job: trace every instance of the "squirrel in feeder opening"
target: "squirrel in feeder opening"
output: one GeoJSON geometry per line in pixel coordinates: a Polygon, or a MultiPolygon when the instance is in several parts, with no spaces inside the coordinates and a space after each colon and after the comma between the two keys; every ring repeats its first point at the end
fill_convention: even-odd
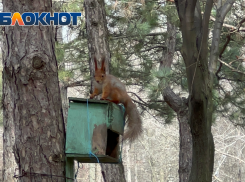
{"type": "Polygon", "coordinates": [[[102,60],[102,64],[100,70],[98,67],[96,58],[94,57],[95,70],[94,77],[94,88],[93,92],[90,96],[90,99],[92,99],[96,96],[102,93],[101,101],[102,100],[107,100],[116,104],[122,103],[124,106],[126,110],[126,114],[128,118],[127,123],[128,130],[126,132],[123,137],[124,140],[128,140],[131,142],[138,138],[139,136],[142,132],[142,121],[139,113],[136,106],[133,102],[130,97],[127,93],[125,85],[117,78],[115,76],[108,74],[106,74],[105,63],[105,59],[103,56],[102,60]]]}

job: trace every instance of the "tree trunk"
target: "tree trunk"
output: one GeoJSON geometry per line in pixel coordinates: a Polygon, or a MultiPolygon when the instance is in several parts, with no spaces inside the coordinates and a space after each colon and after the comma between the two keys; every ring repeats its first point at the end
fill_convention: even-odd
{"type": "Polygon", "coordinates": [[[210,58],[208,61],[208,55],[209,21],[213,4],[213,0],[207,0],[203,14],[201,12],[201,7],[199,1],[195,0],[188,0],[188,4],[186,0],[175,0],[175,2],[180,21],[183,43],[181,51],[186,67],[189,93],[189,120],[193,141],[193,151],[191,175],[189,181],[194,182],[198,181],[207,182],[212,181],[213,166],[214,160],[214,143],[211,128],[213,110],[212,95],[213,85],[215,74],[217,70],[217,61],[219,53],[219,46],[221,29],[226,15],[230,10],[235,0],[228,0],[224,3],[218,0],[215,24],[212,39],[212,45],[210,51],[210,58]]]}
{"type": "Polygon", "coordinates": [[[96,56],[98,60],[103,56],[105,56],[106,66],[106,73],[109,73],[110,52],[109,48],[108,39],[108,33],[106,17],[104,0],[85,0],[84,3],[86,18],[86,28],[88,36],[88,43],[89,55],[90,63],[89,61],[91,73],[90,71],[91,76],[93,76],[94,72],[94,56],[96,56]]]}
{"type": "Polygon", "coordinates": [[[60,82],[60,89],[61,95],[62,105],[63,115],[65,126],[67,125],[67,120],[68,114],[69,102],[67,96],[67,92],[68,88],[63,84],[65,83],[60,82]]]}
{"type": "MultiPolygon", "coordinates": [[[[13,119],[14,119],[12,115],[7,113],[8,112],[3,112],[3,139],[3,161],[2,176],[1,174],[2,181],[7,182],[12,182],[17,181],[16,178],[13,177],[16,172],[17,170],[18,172],[18,167],[14,157],[13,149],[15,138],[14,122],[13,119]]],[[[1,31],[1,44],[2,52],[4,49],[4,44],[3,44],[5,37],[4,39],[4,35],[1,31]]],[[[7,99],[8,99],[10,105],[13,105],[13,103],[11,99],[9,98],[5,98],[7,99]]],[[[5,99],[4,97],[10,97],[10,95],[3,96],[5,95],[3,93],[2,97],[3,101],[5,99]]],[[[9,110],[11,110],[10,113],[13,113],[13,109],[12,111],[10,107],[9,110]]],[[[2,84],[2,89],[4,85],[3,86],[4,81],[2,84]]],[[[4,51],[2,55],[3,56],[4,55],[4,51]]],[[[3,57],[2,58],[3,61],[3,57]]]]}
{"type": "Polygon", "coordinates": [[[187,99],[183,98],[182,99],[177,95],[168,87],[167,88],[163,90],[162,94],[164,97],[164,99],[167,103],[176,113],[178,118],[179,124],[180,145],[179,158],[179,181],[182,182],[188,182],[191,171],[192,161],[192,137],[189,124],[188,121],[188,114],[187,99]]]}
{"type": "MultiPolygon", "coordinates": [[[[184,182],[188,181],[191,170],[192,154],[192,138],[190,130],[190,127],[188,123],[188,113],[187,100],[186,98],[182,98],[182,99],[172,91],[172,90],[169,86],[165,87],[168,83],[165,85],[161,85],[166,89],[162,89],[162,94],[166,102],[176,113],[178,118],[179,124],[180,145],[179,158],[179,180],[180,182],[184,182]]],[[[176,28],[175,26],[171,24],[169,20],[167,20],[167,27],[168,37],[166,41],[167,49],[166,51],[163,51],[163,55],[161,60],[160,63],[160,70],[164,68],[170,68],[172,64],[174,57],[175,50],[176,32],[176,28]]]]}
{"type": "MultiPolygon", "coordinates": [[[[13,177],[16,172],[17,169],[18,171],[18,167],[15,160],[14,156],[13,149],[15,138],[14,133],[15,135],[14,124],[14,116],[13,118],[14,109],[11,107],[9,107],[7,112],[5,112],[3,111],[3,143],[3,163],[2,178],[4,182],[13,182],[17,180],[13,177]]],[[[4,93],[4,81],[3,83],[3,102],[6,101],[10,106],[14,104],[10,97],[10,94],[6,95],[4,93]]],[[[6,110],[4,107],[3,105],[3,109],[6,110]]]]}
{"type": "Polygon", "coordinates": [[[179,161],[179,181],[182,182],[187,182],[189,179],[190,174],[191,170],[192,162],[192,139],[190,127],[188,121],[188,111],[186,107],[185,109],[181,109],[179,113],[178,114],[179,126],[180,142],[179,161]]]}
{"type": "MultiPolygon", "coordinates": [[[[85,0],[84,2],[86,17],[86,26],[88,37],[88,43],[90,62],[90,73],[92,77],[94,73],[94,63],[93,59],[95,55],[96,56],[98,61],[102,56],[105,56],[106,64],[106,72],[108,75],[109,71],[110,53],[109,49],[108,38],[108,32],[106,18],[104,1],[102,0],[85,0]]],[[[102,170],[102,175],[105,182],[110,182],[114,181],[119,182],[123,182],[127,180],[125,180],[123,164],[103,164],[102,162],[101,166],[102,170]]],[[[92,84],[91,83],[91,88],[93,88],[92,84]]]]}
{"type": "MultiPolygon", "coordinates": [[[[6,26],[4,34],[5,38],[4,44],[3,67],[3,104],[6,130],[10,127],[6,124],[12,121],[15,128],[15,138],[14,151],[15,159],[18,165],[19,175],[17,176],[20,181],[65,181],[65,155],[64,151],[65,137],[64,125],[62,111],[62,107],[58,80],[57,63],[55,55],[53,34],[51,26],[25,26],[21,27],[16,25],[14,26],[6,26]]],[[[19,2],[12,0],[3,0],[3,8],[4,12],[51,12],[51,1],[45,0],[37,0],[25,2],[19,2]]],[[[7,160],[5,154],[5,161],[7,160]]]]}
{"type": "Polygon", "coordinates": [[[101,170],[102,174],[103,177],[104,181],[105,182],[126,182],[126,180],[124,174],[124,168],[123,164],[101,164],[102,172],[101,170]]]}
{"type": "Polygon", "coordinates": [[[213,1],[209,0],[207,1],[204,14],[202,19],[199,2],[198,4],[196,0],[185,2],[176,0],[175,1],[180,21],[183,43],[181,51],[186,67],[189,95],[189,121],[191,130],[193,147],[192,156],[192,166],[189,181],[194,182],[198,181],[203,182],[208,182],[212,181],[212,177],[214,157],[214,144],[211,129],[211,121],[207,115],[212,115],[212,111],[208,113],[208,103],[210,102],[212,93],[210,88],[207,53],[208,49],[208,28],[210,15],[213,1]]]}

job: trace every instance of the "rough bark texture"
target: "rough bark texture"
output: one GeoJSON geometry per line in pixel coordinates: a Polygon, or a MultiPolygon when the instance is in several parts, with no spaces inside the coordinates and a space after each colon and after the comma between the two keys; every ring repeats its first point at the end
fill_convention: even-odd
{"type": "Polygon", "coordinates": [[[109,73],[109,68],[110,54],[108,40],[108,33],[105,8],[104,1],[105,0],[85,0],[84,3],[85,10],[86,16],[86,26],[88,37],[88,43],[89,53],[90,63],[91,77],[94,73],[94,56],[96,56],[98,61],[103,56],[105,56],[106,64],[106,73],[109,73]]]}
{"type": "MultiPolygon", "coordinates": [[[[110,55],[108,40],[108,32],[106,18],[104,1],[102,0],[85,0],[84,2],[86,17],[86,26],[88,37],[88,44],[90,60],[90,72],[92,77],[94,74],[94,56],[96,56],[99,61],[103,55],[104,56],[106,61],[106,73],[109,73],[109,69],[110,55]]],[[[118,165],[112,164],[101,164],[102,171],[102,175],[105,182],[113,182],[111,181],[120,182],[125,182],[124,169],[122,164],[118,165]]],[[[93,87],[91,83],[91,88],[93,87]]]]}
{"type": "Polygon", "coordinates": [[[182,182],[186,182],[189,180],[189,176],[191,171],[192,161],[192,138],[190,128],[188,121],[188,114],[187,99],[183,98],[182,99],[177,95],[168,87],[162,92],[164,99],[168,104],[176,113],[178,118],[179,124],[179,138],[180,142],[179,157],[179,181],[182,182]]]}
{"type": "MultiPolygon", "coordinates": [[[[7,113],[3,113],[3,136],[2,140],[3,144],[3,165],[2,172],[0,178],[1,178],[0,181],[13,182],[18,180],[13,177],[16,172],[18,169],[17,163],[16,163],[14,155],[13,149],[15,138],[14,133],[15,135],[13,116],[11,115],[9,115],[9,118],[6,118],[8,115],[5,114],[7,113]]],[[[4,35],[2,31],[1,33],[1,47],[3,51],[3,49],[4,35]]],[[[13,109],[9,108],[9,110],[12,114],[13,113],[13,109]]],[[[9,95],[5,97],[9,97],[11,95],[9,95]]],[[[11,101],[11,99],[9,98],[7,99],[11,101]]],[[[2,56],[4,55],[3,53],[2,56]]]]}
{"type": "MultiPolygon", "coordinates": [[[[7,112],[3,112],[3,137],[3,165],[2,178],[4,182],[13,182],[17,180],[13,177],[15,173],[18,168],[17,164],[14,157],[13,149],[15,138],[14,133],[15,135],[14,124],[14,119],[13,115],[14,111],[13,107],[9,107],[8,111],[7,112]]],[[[10,94],[6,95],[3,94],[3,100],[8,100],[9,105],[12,105],[13,103],[11,99],[10,94]]]]}
{"type": "MultiPolygon", "coordinates": [[[[188,181],[191,170],[192,154],[192,138],[190,130],[190,127],[188,123],[188,114],[187,99],[185,98],[181,98],[173,92],[171,88],[168,85],[166,88],[162,90],[162,94],[166,103],[176,112],[178,118],[179,124],[180,149],[179,154],[179,180],[180,182],[184,182],[188,181]]],[[[167,27],[168,37],[166,41],[167,46],[167,50],[163,51],[163,55],[161,60],[160,63],[160,69],[168,67],[169,68],[170,68],[174,58],[175,49],[176,33],[176,27],[173,25],[168,21],[167,23],[167,27]]]]}
{"type": "MultiPolygon", "coordinates": [[[[14,151],[15,159],[18,165],[19,175],[19,181],[65,181],[64,161],[65,157],[64,152],[65,136],[61,100],[58,80],[57,63],[54,52],[54,40],[51,26],[29,26],[21,27],[16,25],[5,27],[4,37],[3,74],[3,96],[4,118],[4,126],[6,132],[13,124],[15,129],[14,134],[15,138],[14,151]]],[[[5,12],[51,12],[51,0],[36,0],[23,2],[11,0],[3,0],[3,7],[5,12]]],[[[12,181],[11,177],[14,173],[4,171],[4,181],[12,181]]],[[[8,159],[7,152],[4,156],[5,165],[8,159]]],[[[4,139],[10,136],[5,135],[4,139]]]]}

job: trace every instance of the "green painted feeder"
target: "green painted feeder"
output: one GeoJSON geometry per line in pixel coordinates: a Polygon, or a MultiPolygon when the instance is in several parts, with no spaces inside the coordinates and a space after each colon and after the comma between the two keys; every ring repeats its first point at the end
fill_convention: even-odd
{"type": "Polygon", "coordinates": [[[74,160],[83,163],[120,163],[120,155],[121,153],[119,145],[119,135],[123,135],[124,129],[124,112],[122,107],[110,102],[106,101],[88,99],[74,98],[69,98],[69,106],[67,123],[66,142],[66,149],[65,147],[67,165],[66,163],[66,176],[69,178],[73,178],[74,172],[74,160]]]}

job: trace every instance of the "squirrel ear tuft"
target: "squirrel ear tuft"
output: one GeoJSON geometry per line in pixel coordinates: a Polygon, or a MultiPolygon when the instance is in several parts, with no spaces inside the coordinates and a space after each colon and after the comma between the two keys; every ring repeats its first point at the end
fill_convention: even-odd
{"type": "Polygon", "coordinates": [[[94,56],[94,60],[95,70],[99,69],[98,68],[97,65],[97,61],[96,56],[94,56]]]}
{"type": "Polygon", "coordinates": [[[102,57],[102,61],[101,70],[105,71],[103,72],[106,73],[105,62],[105,56],[102,57]]]}

